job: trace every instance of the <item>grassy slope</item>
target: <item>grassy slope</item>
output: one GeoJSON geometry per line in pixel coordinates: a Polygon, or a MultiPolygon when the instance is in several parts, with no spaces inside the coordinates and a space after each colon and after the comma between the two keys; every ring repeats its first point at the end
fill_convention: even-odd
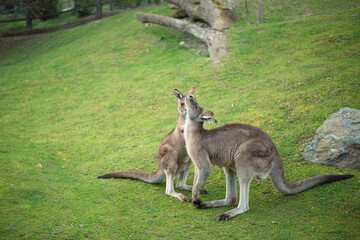
{"type": "MultiPolygon", "coordinates": [[[[139,181],[123,180],[99,180],[95,177],[108,171],[133,169],[149,172],[157,170],[155,157],[159,143],[176,124],[176,101],[170,91],[175,87],[184,91],[197,86],[197,99],[205,107],[213,111],[220,124],[231,122],[245,122],[261,127],[272,136],[283,157],[287,179],[294,181],[313,175],[351,173],[359,175],[358,170],[340,170],[305,162],[299,153],[328,115],[342,107],[360,108],[359,81],[360,11],[356,2],[326,1],[319,3],[304,1],[298,6],[268,1],[271,6],[266,14],[266,22],[258,26],[247,26],[241,21],[229,33],[230,39],[229,53],[224,65],[211,66],[206,58],[194,50],[181,47],[178,43],[185,39],[183,35],[159,26],[145,27],[134,19],[134,11],[72,29],[38,37],[18,46],[0,52],[0,215],[0,238],[7,239],[31,238],[70,239],[152,238],[229,239],[239,238],[252,239],[356,239],[359,235],[359,177],[315,188],[294,196],[286,196],[277,192],[268,180],[251,184],[250,199],[250,211],[227,222],[215,223],[214,219],[230,207],[195,211],[189,203],[182,203],[165,195],[165,184],[151,185],[139,181]]],[[[225,191],[225,179],[221,170],[215,167],[205,186],[211,193],[201,198],[205,201],[223,198],[225,191]]],[[[145,10],[155,13],[167,13],[167,8],[163,6],[145,10]]],[[[188,183],[192,182],[192,171],[188,183]]]]}

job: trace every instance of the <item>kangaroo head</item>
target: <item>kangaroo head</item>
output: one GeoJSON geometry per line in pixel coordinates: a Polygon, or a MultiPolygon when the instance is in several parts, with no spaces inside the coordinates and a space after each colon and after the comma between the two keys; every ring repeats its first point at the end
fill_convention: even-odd
{"type": "Polygon", "coordinates": [[[217,119],[213,118],[214,113],[208,110],[204,110],[196,101],[194,97],[192,95],[188,95],[190,96],[185,97],[185,108],[187,116],[187,119],[197,122],[205,122],[209,124],[211,124],[211,120],[215,123],[217,123],[217,119]]]}
{"type": "MultiPolygon", "coordinates": [[[[180,90],[174,89],[173,93],[178,100],[178,111],[181,115],[185,116],[186,112],[185,107],[185,98],[189,96],[193,96],[195,89],[193,86],[186,96],[179,91],[180,90]]],[[[196,103],[196,100],[195,101],[196,103]]]]}

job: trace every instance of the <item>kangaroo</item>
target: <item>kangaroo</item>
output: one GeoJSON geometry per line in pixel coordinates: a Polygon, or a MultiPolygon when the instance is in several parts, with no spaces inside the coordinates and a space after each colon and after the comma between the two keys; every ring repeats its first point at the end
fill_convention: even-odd
{"type": "MultiPolygon", "coordinates": [[[[190,198],[180,193],[174,192],[174,183],[175,177],[179,177],[176,187],[182,190],[192,191],[192,187],[185,184],[192,163],[189,158],[185,146],[185,141],[183,133],[184,129],[185,113],[185,96],[179,90],[175,89],[173,93],[178,100],[178,118],[176,127],[166,136],[160,145],[158,152],[158,162],[159,168],[154,174],[150,174],[134,171],[123,171],[110,173],[97,177],[100,178],[125,178],[141,180],[150,183],[161,183],[166,177],[166,189],[165,193],[170,196],[180,199],[182,201],[191,202],[190,198]]],[[[188,95],[193,95],[195,90],[194,86],[189,92],[188,95]]],[[[209,193],[205,190],[199,189],[200,193],[209,193]]]]}
{"type": "Polygon", "coordinates": [[[268,134],[264,131],[254,126],[243,124],[229,124],[210,130],[203,129],[203,122],[209,123],[212,121],[217,122],[211,111],[205,110],[198,104],[191,94],[185,98],[186,110],[186,119],[184,127],[184,133],[188,154],[193,162],[195,167],[195,175],[192,193],[192,200],[195,207],[199,209],[214,207],[237,205],[236,188],[236,176],[238,177],[240,188],[240,192],[239,203],[237,207],[224,213],[217,218],[216,221],[227,220],[236,216],[249,210],[249,186],[252,178],[256,176],[261,179],[265,179],[270,174],[271,179],[276,189],[282,193],[287,194],[295,194],[316,186],[335,181],[342,180],[354,177],[354,175],[324,175],[312,177],[293,183],[287,182],[284,176],[283,164],[279,152],[268,134]],[[199,196],[199,189],[208,178],[212,167],[211,163],[223,167],[226,177],[226,196],[224,200],[219,200],[202,203],[199,196]]]}

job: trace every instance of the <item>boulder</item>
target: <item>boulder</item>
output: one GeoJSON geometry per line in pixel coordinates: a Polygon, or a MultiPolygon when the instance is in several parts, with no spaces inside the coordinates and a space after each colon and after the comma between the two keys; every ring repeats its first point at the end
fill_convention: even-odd
{"type": "Polygon", "coordinates": [[[315,163],[328,165],[340,168],[349,168],[354,169],[360,167],[360,110],[348,108],[341,108],[338,112],[334,113],[317,129],[315,137],[305,148],[301,154],[307,160],[315,163]]]}

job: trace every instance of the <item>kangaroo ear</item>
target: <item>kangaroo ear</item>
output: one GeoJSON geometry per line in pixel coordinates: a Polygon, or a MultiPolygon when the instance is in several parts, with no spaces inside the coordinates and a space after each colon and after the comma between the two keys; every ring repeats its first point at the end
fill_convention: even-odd
{"type": "Polygon", "coordinates": [[[208,124],[211,124],[211,120],[215,123],[217,123],[217,120],[211,116],[215,115],[214,114],[214,113],[208,110],[205,110],[202,115],[201,118],[202,120],[208,124]]]}
{"type": "Polygon", "coordinates": [[[181,100],[184,96],[179,90],[175,89],[174,89],[173,93],[175,96],[177,98],[181,100]]]}
{"type": "Polygon", "coordinates": [[[195,87],[192,87],[190,91],[188,92],[187,96],[192,95],[193,95],[195,91],[195,87]]]}

